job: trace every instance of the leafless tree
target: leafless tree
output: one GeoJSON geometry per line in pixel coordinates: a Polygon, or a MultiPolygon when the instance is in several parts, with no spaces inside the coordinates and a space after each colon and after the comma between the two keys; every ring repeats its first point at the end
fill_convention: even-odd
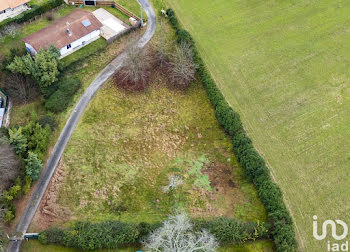
{"type": "Polygon", "coordinates": [[[164,67],[166,67],[170,57],[171,53],[171,52],[175,47],[175,41],[173,40],[169,40],[167,34],[168,34],[163,25],[162,26],[162,21],[160,21],[160,29],[161,31],[159,32],[154,40],[152,40],[151,46],[152,52],[154,55],[155,62],[158,68],[159,67],[162,71],[164,67]]]}
{"type": "Polygon", "coordinates": [[[18,30],[20,26],[21,25],[19,25],[15,23],[11,23],[7,25],[2,28],[2,33],[4,36],[9,35],[13,38],[17,35],[18,30]]]}
{"type": "Polygon", "coordinates": [[[163,226],[151,233],[147,240],[143,242],[146,251],[159,252],[212,252],[217,250],[218,244],[213,235],[208,232],[204,230],[200,231],[193,231],[193,227],[188,216],[184,213],[180,213],[174,216],[170,216],[168,220],[164,221],[163,226]]]}
{"type": "Polygon", "coordinates": [[[14,180],[18,175],[20,171],[20,164],[18,159],[14,151],[11,146],[5,138],[0,135],[0,158],[1,156],[0,165],[0,191],[7,189],[8,186],[10,186],[12,180],[14,180]]]}
{"type": "Polygon", "coordinates": [[[27,103],[39,97],[40,91],[38,85],[36,85],[34,81],[29,78],[29,77],[18,74],[8,73],[10,74],[3,75],[2,79],[4,84],[3,88],[8,92],[12,100],[19,104],[26,103],[27,103]]]}
{"type": "Polygon", "coordinates": [[[195,76],[196,70],[198,66],[194,62],[193,54],[193,50],[189,44],[185,43],[181,43],[171,55],[171,58],[169,63],[168,72],[168,76],[171,84],[175,87],[181,89],[185,89],[195,80],[195,76]]]}
{"type": "Polygon", "coordinates": [[[54,18],[53,12],[51,11],[50,11],[45,14],[45,18],[49,21],[52,21],[54,18]]]}
{"type": "Polygon", "coordinates": [[[144,48],[142,49],[136,46],[129,46],[126,50],[126,57],[122,67],[116,74],[114,79],[117,86],[129,91],[140,91],[145,89],[148,87],[150,80],[152,65],[152,58],[150,54],[149,48],[144,48]]]}
{"type": "Polygon", "coordinates": [[[165,193],[167,193],[172,190],[177,190],[175,189],[179,187],[179,186],[183,184],[183,180],[180,176],[176,175],[173,174],[168,177],[169,181],[168,185],[163,187],[163,190],[161,190],[165,193]]]}

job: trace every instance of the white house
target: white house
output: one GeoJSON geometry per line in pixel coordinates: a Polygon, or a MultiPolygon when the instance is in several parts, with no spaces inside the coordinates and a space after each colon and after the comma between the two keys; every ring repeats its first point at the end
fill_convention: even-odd
{"type": "Polygon", "coordinates": [[[79,9],[60,19],[43,29],[23,39],[25,43],[28,52],[34,55],[41,49],[45,49],[52,44],[59,49],[62,58],[92,42],[100,38],[101,32],[101,28],[103,25],[91,12],[79,9]]]}
{"type": "Polygon", "coordinates": [[[27,3],[31,0],[0,0],[0,22],[5,19],[7,18],[14,17],[17,15],[18,15],[24,11],[30,9],[27,5],[27,3]]]}

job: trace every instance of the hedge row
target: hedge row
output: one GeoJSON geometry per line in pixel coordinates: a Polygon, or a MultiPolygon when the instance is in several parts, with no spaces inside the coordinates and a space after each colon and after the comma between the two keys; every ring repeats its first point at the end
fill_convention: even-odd
{"type": "Polygon", "coordinates": [[[72,79],[63,79],[56,83],[52,84],[49,88],[44,91],[49,93],[48,89],[54,89],[49,92],[52,92],[52,93],[46,101],[45,104],[45,108],[49,111],[56,113],[62,112],[63,111],[67,108],[71,101],[75,93],[79,90],[81,86],[81,82],[79,79],[75,78],[70,78],[72,79]]]}
{"type": "Polygon", "coordinates": [[[12,18],[5,19],[4,21],[0,22],[0,30],[5,26],[11,23],[16,23],[18,24],[23,23],[30,20],[36,16],[40,15],[46,12],[63,4],[65,2],[62,0],[46,0],[40,5],[32,5],[30,10],[28,10],[12,18]]]}
{"type": "Polygon", "coordinates": [[[297,250],[297,243],[295,237],[295,233],[292,219],[289,212],[284,203],[282,193],[278,185],[273,182],[268,169],[263,159],[254,147],[251,140],[246,133],[243,126],[239,115],[227,102],[209,73],[195,46],[194,40],[188,32],[180,27],[177,17],[172,9],[168,9],[167,13],[170,23],[175,30],[177,35],[177,42],[182,43],[184,42],[189,44],[193,47],[195,60],[199,67],[198,71],[200,78],[206,89],[210,100],[215,110],[216,116],[218,120],[227,133],[231,136],[235,153],[242,167],[247,178],[252,181],[256,188],[261,201],[264,205],[268,213],[269,222],[271,223],[270,234],[274,241],[278,251],[293,251],[297,250]]]}
{"type": "MultiPolygon", "coordinates": [[[[142,222],[138,224],[132,223],[126,223],[118,221],[107,221],[100,223],[78,222],[71,228],[66,230],[55,228],[44,231],[39,236],[39,241],[44,244],[54,244],[77,248],[85,250],[102,249],[111,249],[133,244],[138,244],[153,231],[161,226],[161,223],[150,224],[142,222]]],[[[248,240],[254,240],[258,238],[263,238],[266,234],[267,230],[264,224],[249,222],[243,222],[233,219],[221,217],[213,220],[193,220],[194,230],[200,230],[205,229],[215,236],[217,240],[221,244],[243,243],[248,240]]]]}

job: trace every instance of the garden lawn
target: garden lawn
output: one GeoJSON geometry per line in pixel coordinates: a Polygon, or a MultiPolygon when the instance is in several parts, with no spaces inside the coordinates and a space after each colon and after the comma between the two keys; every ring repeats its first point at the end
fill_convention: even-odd
{"type": "Polygon", "coordinates": [[[327,219],[340,219],[350,224],[349,177],[350,158],[348,148],[350,141],[349,115],[350,105],[350,21],[349,17],[350,2],[345,0],[291,1],[201,0],[197,1],[177,0],[168,0],[168,4],[174,9],[183,25],[193,35],[201,54],[214,78],[228,101],[240,114],[246,129],[253,140],[256,147],[266,160],[276,181],[284,192],[286,201],[294,219],[301,248],[305,251],[325,251],[327,243],[313,239],[312,232],[313,215],[317,215],[320,221],[327,219]]]}

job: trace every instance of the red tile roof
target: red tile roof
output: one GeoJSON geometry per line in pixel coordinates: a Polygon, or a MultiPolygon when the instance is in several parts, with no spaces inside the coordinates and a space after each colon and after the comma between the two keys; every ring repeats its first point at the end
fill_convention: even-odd
{"type": "Polygon", "coordinates": [[[14,8],[18,6],[22,5],[30,1],[31,0],[0,0],[0,11],[6,10],[6,9],[10,8],[14,8]]]}
{"type": "Polygon", "coordinates": [[[67,45],[96,30],[99,30],[103,25],[91,12],[83,10],[78,9],[70,14],[56,21],[50,25],[43,29],[23,39],[23,41],[29,44],[36,50],[43,49],[47,48],[50,44],[54,44],[56,48],[60,49],[67,45]],[[81,23],[85,20],[89,20],[91,24],[86,27],[81,23]],[[68,34],[67,30],[68,26],[71,36],[68,34]]]}

